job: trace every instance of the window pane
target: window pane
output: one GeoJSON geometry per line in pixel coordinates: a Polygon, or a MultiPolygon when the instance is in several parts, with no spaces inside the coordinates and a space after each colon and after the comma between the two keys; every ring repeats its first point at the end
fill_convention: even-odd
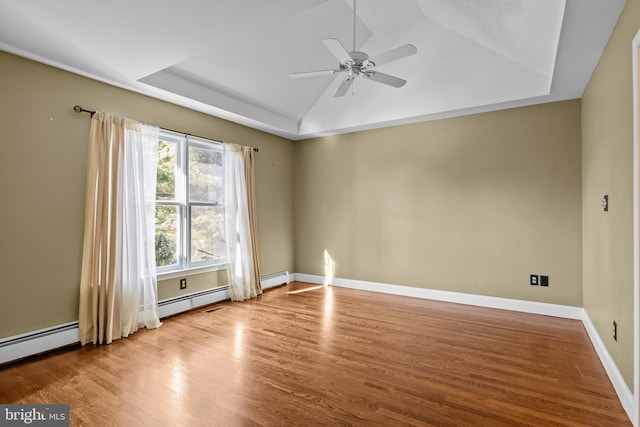
{"type": "Polygon", "coordinates": [[[178,264],[178,240],[179,234],[178,226],[179,222],[177,206],[156,206],[155,215],[155,224],[156,222],[155,234],[156,267],[175,265],[178,264]]]}
{"type": "Polygon", "coordinates": [[[193,145],[189,145],[189,202],[222,203],[223,198],[222,175],[222,153],[217,150],[193,145]]]}
{"type": "Polygon", "coordinates": [[[156,199],[159,200],[176,200],[176,176],[177,168],[176,155],[177,143],[168,141],[160,140],[158,148],[159,156],[157,174],[156,199]]]}
{"type": "Polygon", "coordinates": [[[223,207],[219,206],[191,206],[191,261],[195,262],[217,260],[223,259],[225,255],[224,228],[224,214],[223,207]]]}

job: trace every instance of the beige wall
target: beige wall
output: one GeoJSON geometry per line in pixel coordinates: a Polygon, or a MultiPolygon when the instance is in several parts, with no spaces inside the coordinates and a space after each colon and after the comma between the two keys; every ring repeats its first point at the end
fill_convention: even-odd
{"type": "MultiPolygon", "coordinates": [[[[72,107],[76,104],[207,137],[257,147],[261,149],[256,158],[258,227],[262,274],[294,269],[293,237],[293,179],[292,175],[293,143],[285,139],[117,88],[5,53],[0,51],[0,135],[1,141],[0,168],[1,197],[0,222],[0,338],[77,320],[84,213],[84,196],[89,116],[74,113],[72,107]]],[[[190,277],[187,293],[205,289],[224,283],[224,274],[211,273],[190,277]]],[[[159,297],[163,299],[180,294],[177,279],[159,283],[159,297]]]]}
{"type": "MultiPolygon", "coordinates": [[[[259,239],[263,275],[284,270],[323,275],[325,249],[335,261],[337,277],[585,307],[629,387],[633,385],[633,302],[632,119],[631,40],[640,25],[640,4],[630,0],[582,99],[309,140],[296,143],[0,52],[0,176],[2,203],[0,211],[0,338],[76,320],[82,241],[88,117],[71,111],[77,104],[208,137],[260,147],[256,165],[259,239]],[[549,274],[550,288],[528,286],[528,273],[549,274]],[[612,207],[607,215],[601,211],[600,198],[609,193],[612,207]],[[611,321],[619,322],[619,342],[611,340],[611,321]]],[[[188,293],[225,283],[223,271],[189,277],[188,293]]],[[[181,295],[177,279],[159,282],[160,299],[181,295]]]]}
{"type": "Polygon", "coordinates": [[[325,248],[336,264],[336,277],[577,306],[582,306],[580,100],[568,101],[316,139],[295,143],[295,246],[296,272],[324,275],[323,253],[325,248]],[[550,288],[529,286],[529,273],[550,275],[550,288]]]}
{"type": "Polygon", "coordinates": [[[632,60],[631,43],[640,25],[640,3],[636,0],[627,2],[613,34],[583,97],[582,121],[583,183],[583,245],[584,307],[629,387],[633,390],[633,349],[634,345],[633,302],[633,135],[632,60]],[[610,208],[608,213],[603,212],[600,202],[604,194],[609,194],[610,208]],[[614,341],[611,332],[614,319],[618,324],[618,342],[614,341]]]}

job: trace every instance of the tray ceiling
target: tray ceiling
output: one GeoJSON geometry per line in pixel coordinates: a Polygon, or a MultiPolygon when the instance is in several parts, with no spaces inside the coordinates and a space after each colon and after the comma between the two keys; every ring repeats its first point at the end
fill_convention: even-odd
{"type": "Polygon", "coordinates": [[[337,61],[321,42],[326,38],[337,38],[350,51],[353,46],[353,12],[351,0],[187,0],[179,2],[167,0],[112,1],[108,4],[76,0],[55,1],[45,0],[0,0],[0,49],[151,96],[296,140],[311,137],[491,110],[581,97],[624,5],[624,0],[368,0],[357,2],[356,49],[374,55],[411,42],[417,47],[418,54],[376,68],[380,71],[408,80],[399,90],[359,77],[345,97],[332,97],[343,74],[296,79],[289,78],[291,72],[337,68],[337,61]]]}

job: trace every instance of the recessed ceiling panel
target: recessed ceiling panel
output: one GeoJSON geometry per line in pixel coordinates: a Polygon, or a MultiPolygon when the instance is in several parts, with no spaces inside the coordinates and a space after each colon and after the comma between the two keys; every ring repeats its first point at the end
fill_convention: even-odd
{"type": "MultiPolygon", "coordinates": [[[[322,43],[323,38],[338,38],[346,45],[352,43],[352,9],[341,0],[334,0],[296,14],[286,19],[281,19],[278,25],[265,27],[257,38],[255,32],[236,32],[232,39],[228,37],[211,40],[206,51],[166,68],[160,72],[167,72],[229,96],[235,97],[249,104],[264,108],[296,121],[300,121],[306,112],[321,94],[332,80],[331,76],[300,80],[291,79],[288,74],[300,71],[338,68],[338,62],[322,43]]],[[[365,42],[372,34],[363,22],[357,21],[357,39],[359,43],[365,42]]],[[[141,81],[149,83],[152,79],[144,77],[141,81]]]]}
{"type": "MultiPolygon", "coordinates": [[[[537,97],[549,93],[547,77],[516,61],[481,44],[470,41],[467,37],[431,23],[430,25],[416,25],[406,33],[412,38],[421,42],[416,43],[419,54],[381,67],[381,71],[407,80],[407,84],[399,89],[389,87],[364,79],[356,79],[352,92],[338,99],[332,96],[335,87],[330,87],[309,111],[302,122],[300,130],[301,135],[311,135],[325,131],[341,132],[380,122],[392,122],[408,118],[416,118],[444,112],[507,102],[517,99],[537,97]]],[[[338,77],[334,85],[340,82],[338,77]]]]}
{"type": "Polygon", "coordinates": [[[506,56],[550,78],[553,72],[565,8],[565,0],[484,0],[480,1],[460,0],[417,0],[426,17],[444,27],[488,48],[506,56]]]}

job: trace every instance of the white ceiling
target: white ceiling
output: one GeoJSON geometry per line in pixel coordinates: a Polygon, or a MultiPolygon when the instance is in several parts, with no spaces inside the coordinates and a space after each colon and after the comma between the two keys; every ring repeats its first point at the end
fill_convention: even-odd
{"type": "MultiPolygon", "coordinates": [[[[122,87],[295,140],[317,136],[581,97],[626,0],[362,0],[357,3],[356,48],[372,56],[408,43],[417,46],[418,54],[381,66],[376,70],[408,80],[406,85],[398,89],[358,77],[351,92],[339,99],[332,96],[344,74],[292,79],[288,73],[337,68],[338,62],[321,41],[326,38],[337,38],[350,51],[353,47],[353,0],[113,0],[102,2],[80,0],[0,0],[0,49],[122,87]]],[[[82,105],[99,109],[100,105],[82,105]]]]}

